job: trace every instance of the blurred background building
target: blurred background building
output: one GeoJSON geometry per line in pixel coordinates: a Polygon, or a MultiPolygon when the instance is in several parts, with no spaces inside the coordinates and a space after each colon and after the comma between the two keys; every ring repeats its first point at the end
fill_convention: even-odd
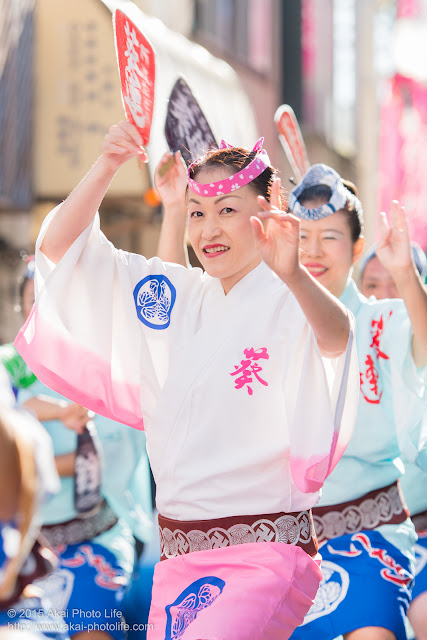
{"type": "Polygon", "coordinates": [[[150,166],[139,166],[136,159],[119,170],[101,210],[102,228],[116,246],[150,256],[155,253],[162,212],[152,190],[152,172],[166,148],[163,130],[167,99],[178,74],[183,74],[197,98],[218,140],[223,137],[233,144],[253,145],[259,135],[263,135],[273,163],[280,167],[285,188],[292,173],[277,137],[273,117],[278,106],[286,102],[294,108],[303,132],[310,162],[327,162],[357,184],[365,211],[368,244],[375,238],[376,213],[395,197],[406,203],[415,239],[426,249],[427,227],[424,205],[427,200],[424,156],[427,152],[427,73],[425,65],[427,41],[427,0],[161,0],[0,0],[0,341],[12,340],[21,322],[14,309],[17,276],[23,267],[21,255],[32,252],[41,221],[50,208],[65,198],[99,155],[104,133],[112,123],[124,118],[114,46],[111,13],[117,6],[127,11],[154,46],[157,56],[156,102],[149,150],[150,166]]]}

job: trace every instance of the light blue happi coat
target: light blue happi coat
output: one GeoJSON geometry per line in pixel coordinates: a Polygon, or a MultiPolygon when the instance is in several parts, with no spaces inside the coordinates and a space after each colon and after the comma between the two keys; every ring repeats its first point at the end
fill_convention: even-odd
{"type": "MultiPolygon", "coordinates": [[[[331,505],[356,499],[371,491],[391,484],[405,472],[402,457],[421,468],[427,470],[427,450],[423,417],[426,412],[426,388],[427,366],[422,369],[417,369],[413,360],[411,350],[412,331],[408,314],[402,300],[377,300],[373,297],[368,299],[361,294],[353,281],[349,280],[340,300],[354,314],[356,321],[356,337],[360,374],[360,397],[357,418],[352,438],[343,456],[330,476],[326,479],[318,506],[331,505]]],[[[406,531],[404,526],[385,525],[379,528],[384,536],[404,551],[412,546],[414,537],[412,524],[408,521],[406,531]]]]}
{"type": "MultiPolygon", "coordinates": [[[[131,540],[129,528],[142,542],[149,542],[153,531],[150,482],[148,460],[145,448],[145,434],[129,427],[97,415],[94,419],[101,450],[102,480],[101,487],[102,495],[105,497],[122,524],[121,531],[114,534],[116,528],[102,535],[102,544],[115,553],[123,556],[122,560],[127,564],[134,560],[127,544],[117,545],[117,533],[127,539],[131,540]]],[[[41,519],[46,524],[52,524],[74,519],[77,515],[74,505],[74,477],[61,477],[61,490],[41,507],[41,519]]],[[[77,443],[77,433],[67,428],[59,421],[52,420],[43,423],[52,440],[55,456],[75,451],[77,443]]],[[[31,397],[42,395],[57,398],[63,398],[37,379],[30,387],[19,391],[18,402],[22,404],[31,397]]]]}

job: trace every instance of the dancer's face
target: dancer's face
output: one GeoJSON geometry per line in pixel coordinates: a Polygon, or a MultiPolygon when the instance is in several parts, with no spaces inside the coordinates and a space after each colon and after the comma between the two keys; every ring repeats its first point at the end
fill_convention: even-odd
{"type": "MultiPolygon", "coordinates": [[[[301,220],[300,229],[301,262],[318,281],[337,297],[341,295],[345,287],[353,265],[360,256],[364,246],[364,241],[361,237],[357,242],[353,244],[347,213],[342,211],[338,211],[326,217],[315,221],[301,220]]],[[[309,209],[318,207],[326,202],[323,200],[304,201],[303,206],[309,209]]]]}
{"type": "Polygon", "coordinates": [[[382,265],[377,256],[375,256],[369,260],[363,272],[360,284],[360,291],[367,297],[374,295],[377,299],[392,298],[398,298],[400,297],[396,286],[388,270],[382,265]]]}
{"type": "MultiPolygon", "coordinates": [[[[250,186],[246,185],[227,194],[209,197],[204,197],[189,190],[188,197],[189,224],[188,231],[191,243],[199,261],[209,275],[219,278],[226,293],[261,261],[256,248],[249,217],[258,214],[257,193],[250,186]]],[[[227,179],[235,172],[223,166],[213,169],[202,169],[197,174],[197,182],[206,184],[227,179]]]]}

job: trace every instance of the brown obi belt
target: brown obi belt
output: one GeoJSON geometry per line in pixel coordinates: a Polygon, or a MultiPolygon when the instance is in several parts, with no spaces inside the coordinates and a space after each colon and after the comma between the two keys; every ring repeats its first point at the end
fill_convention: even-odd
{"type": "Polygon", "coordinates": [[[53,547],[64,545],[78,544],[84,541],[89,540],[112,528],[118,521],[116,516],[111,508],[106,501],[103,501],[98,511],[93,515],[86,517],[75,518],[71,520],[57,524],[45,525],[41,528],[41,533],[45,540],[53,547]]]}
{"type": "Polygon", "coordinates": [[[409,517],[409,512],[404,501],[398,481],[386,487],[372,491],[357,499],[348,502],[332,505],[312,508],[314,526],[319,543],[344,535],[356,533],[366,529],[371,530],[386,524],[400,524],[409,517]]]}
{"type": "Polygon", "coordinates": [[[416,532],[419,534],[427,534],[427,510],[411,516],[411,519],[415,527],[416,532]]]}
{"type": "Polygon", "coordinates": [[[228,517],[209,520],[189,521],[180,521],[158,516],[160,535],[160,542],[161,560],[193,552],[232,546],[239,544],[261,542],[277,542],[299,546],[311,556],[317,555],[318,547],[313,525],[311,510],[300,512],[228,517]]]}

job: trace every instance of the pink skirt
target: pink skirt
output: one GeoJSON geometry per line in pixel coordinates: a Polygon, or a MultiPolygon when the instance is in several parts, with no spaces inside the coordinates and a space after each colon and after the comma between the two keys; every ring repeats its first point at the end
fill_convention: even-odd
{"type": "Polygon", "coordinates": [[[147,640],[286,640],[303,620],[314,600],[322,575],[320,569],[320,556],[311,557],[300,547],[287,544],[262,542],[245,544],[192,553],[172,558],[157,564],[155,569],[152,600],[147,635],[147,640]]]}

